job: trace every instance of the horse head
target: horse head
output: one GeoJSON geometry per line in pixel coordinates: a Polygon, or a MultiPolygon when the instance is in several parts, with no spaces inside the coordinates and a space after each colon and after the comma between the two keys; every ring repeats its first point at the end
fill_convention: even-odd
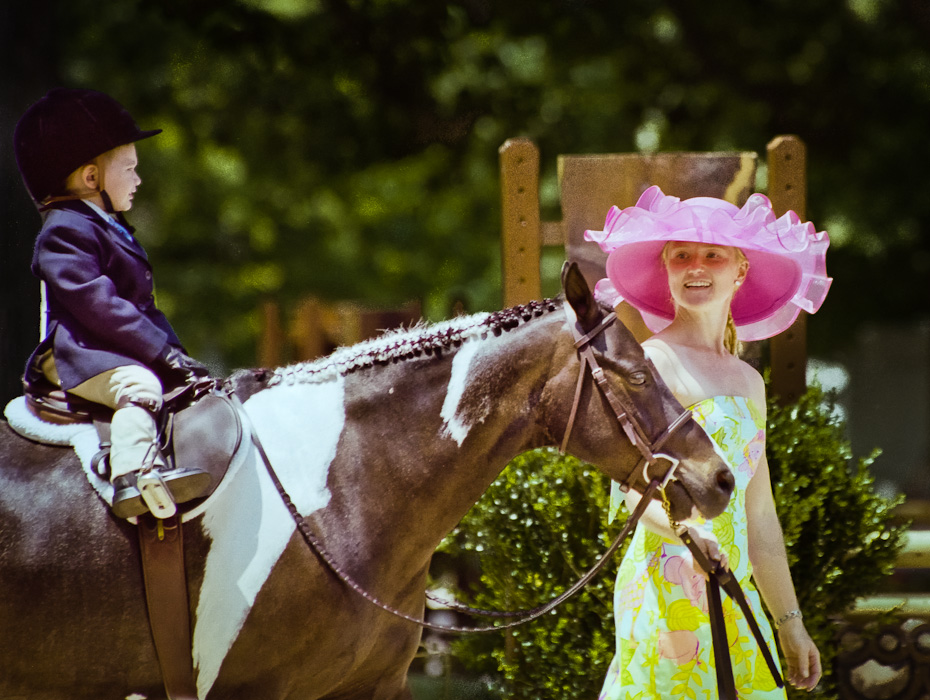
{"type": "Polygon", "coordinates": [[[561,367],[546,387],[544,418],[547,433],[574,455],[596,465],[613,479],[641,492],[652,478],[662,480],[666,471],[677,461],[677,470],[665,489],[671,516],[678,520],[690,516],[694,506],[708,519],[724,511],[733,489],[733,475],[709,437],[675,398],[628,329],[620,321],[612,322],[612,311],[596,301],[576,263],[565,263],[562,280],[566,304],[570,309],[554,363],[561,367]],[[603,373],[604,391],[598,391],[591,373],[590,363],[583,359],[582,351],[585,344],[603,373]],[[649,466],[644,459],[652,447],[659,459],[649,466]],[[632,421],[625,431],[622,423],[625,417],[632,421]],[[642,443],[638,450],[631,438],[642,443]],[[585,342],[574,340],[588,336],[585,342]],[[589,374],[583,381],[579,374],[589,374]],[[615,397],[609,399],[604,390],[615,397]]]}

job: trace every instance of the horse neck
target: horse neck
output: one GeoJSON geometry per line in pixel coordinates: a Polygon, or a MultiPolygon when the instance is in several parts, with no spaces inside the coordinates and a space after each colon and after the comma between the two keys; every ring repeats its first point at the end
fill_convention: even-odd
{"type": "Polygon", "coordinates": [[[565,319],[552,312],[510,329],[469,338],[455,351],[425,362],[421,358],[349,375],[345,378],[346,420],[328,483],[333,496],[327,513],[349,537],[363,535],[375,551],[406,552],[406,558],[427,560],[437,544],[477,500],[512,457],[543,442],[537,408],[550,368],[555,336],[565,319]]]}

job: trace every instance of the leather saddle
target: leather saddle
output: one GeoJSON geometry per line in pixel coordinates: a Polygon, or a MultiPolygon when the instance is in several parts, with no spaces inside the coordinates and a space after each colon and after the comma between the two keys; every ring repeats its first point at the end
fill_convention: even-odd
{"type": "MultiPolygon", "coordinates": [[[[160,448],[169,468],[182,467],[197,467],[211,474],[211,483],[207,494],[202,498],[179,505],[181,512],[191,510],[216,490],[229,468],[242,442],[243,434],[242,420],[229,393],[217,379],[205,378],[184,385],[166,394],[157,418],[160,448]]],[[[101,478],[108,479],[108,459],[112,409],[67,393],[43,378],[24,382],[26,405],[32,414],[44,421],[56,424],[93,423],[99,436],[100,449],[93,461],[93,469],[101,478]]]]}

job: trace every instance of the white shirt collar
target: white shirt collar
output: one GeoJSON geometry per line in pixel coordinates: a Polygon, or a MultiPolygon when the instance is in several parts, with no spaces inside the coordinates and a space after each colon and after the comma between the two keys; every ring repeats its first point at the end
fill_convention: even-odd
{"type": "Polygon", "coordinates": [[[99,214],[106,220],[111,221],[116,221],[113,217],[100,207],[88,199],[81,200],[99,214]]]}

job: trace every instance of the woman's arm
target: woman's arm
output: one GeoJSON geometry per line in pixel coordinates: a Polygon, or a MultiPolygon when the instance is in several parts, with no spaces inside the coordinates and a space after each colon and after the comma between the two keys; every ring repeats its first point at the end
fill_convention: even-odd
{"type": "MultiPolygon", "coordinates": [[[[753,579],[774,619],[779,620],[791,611],[798,610],[799,606],[788,565],[782,530],[777,515],[771,490],[769,470],[766,458],[763,453],[756,471],[749,483],[746,494],[746,511],[748,526],[749,557],[753,568],[753,579]]],[[[800,617],[791,617],[779,626],[778,633],[781,648],[788,664],[787,680],[796,687],[810,690],[818,684],[821,674],[821,665],[819,652],[810,637],[800,617]]]]}

